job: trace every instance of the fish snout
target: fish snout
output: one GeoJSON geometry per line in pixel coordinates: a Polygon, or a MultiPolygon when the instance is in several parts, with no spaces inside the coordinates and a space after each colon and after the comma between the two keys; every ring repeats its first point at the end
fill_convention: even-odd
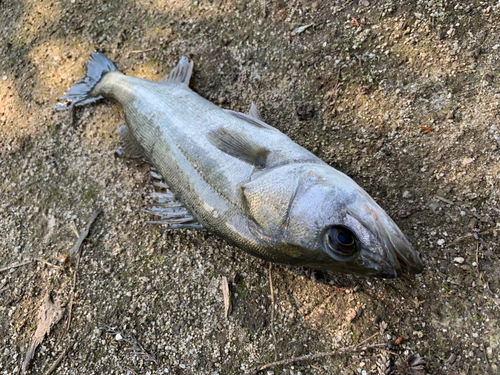
{"type": "Polygon", "coordinates": [[[400,267],[411,274],[418,274],[422,272],[424,268],[424,264],[419,255],[411,246],[406,248],[401,249],[401,248],[395,250],[395,254],[399,263],[400,267]]]}

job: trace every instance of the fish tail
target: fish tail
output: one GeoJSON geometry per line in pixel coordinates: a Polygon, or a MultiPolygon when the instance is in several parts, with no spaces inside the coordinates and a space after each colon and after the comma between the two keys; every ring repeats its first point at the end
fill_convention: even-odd
{"type": "Polygon", "coordinates": [[[61,102],[56,105],[53,108],[57,110],[63,110],[70,109],[75,106],[82,106],[102,98],[102,96],[92,94],[93,89],[105,74],[109,72],[118,70],[112,61],[99,51],[95,51],[91,53],[87,66],[87,72],[85,77],[69,88],[59,100],[61,102]]]}

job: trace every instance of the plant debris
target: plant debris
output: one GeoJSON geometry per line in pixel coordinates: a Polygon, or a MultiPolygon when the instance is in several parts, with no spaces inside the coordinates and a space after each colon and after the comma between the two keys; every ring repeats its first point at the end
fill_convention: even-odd
{"type": "Polygon", "coordinates": [[[50,333],[50,329],[59,322],[63,315],[63,310],[59,304],[60,303],[53,303],[52,299],[49,293],[47,293],[44,298],[38,317],[38,323],[37,328],[33,336],[21,368],[21,374],[25,374],[34,356],[36,348],[43,340],[46,334],[50,333]]]}

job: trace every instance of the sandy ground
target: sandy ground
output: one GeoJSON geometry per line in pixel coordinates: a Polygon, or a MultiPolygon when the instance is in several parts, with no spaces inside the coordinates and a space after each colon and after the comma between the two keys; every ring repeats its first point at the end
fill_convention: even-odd
{"type": "Polygon", "coordinates": [[[72,0],[0,1],[0,347],[0,374],[18,373],[39,322],[38,314],[48,294],[64,312],[35,353],[30,372],[43,375],[62,353],[56,374],[239,374],[269,362],[350,347],[368,341],[347,354],[285,364],[264,370],[265,374],[491,374],[500,372],[500,268],[498,238],[500,227],[500,91],[499,87],[500,3],[492,1],[296,1],[72,0]],[[151,190],[150,166],[142,161],[114,158],[124,114],[118,106],[105,100],[76,111],[74,116],[52,110],[57,98],[85,72],[86,59],[95,48],[104,51],[125,74],[156,80],[169,72],[182,54],[196,61],[192,89],[225,108],[246,112],[253,99],[266,121],[338,169],[348,174],[370,193],[413,241],[427,264],[424,274],[390,281],[280,266],[271,267],[208,233],[189,230],[164,232],[144,222],[151,218],[141,211],[151,190]],[[96,208],[101,211],[81,249],[80,263],[74,255],[68,265],[62,263],[96,208]],[[221,277],[227,276],[234,310],[225,319],[221,277]],[[31,260],[26,266],[10,267],[31,260]],[[71,305],[71,323],[66,330],[71,305]]]}

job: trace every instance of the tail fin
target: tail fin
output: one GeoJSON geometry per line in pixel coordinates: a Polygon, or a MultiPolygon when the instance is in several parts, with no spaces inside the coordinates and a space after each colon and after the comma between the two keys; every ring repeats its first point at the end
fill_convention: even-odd
{"type": "Polygon", "coordinates": [[[103,96],[93,96],[90,94],[95,85],[99,82],[103,75],[109,72],[118,70],[111,60],[102,53],[98,51],[94,51],[90,56],[87,66],[87,73],[85,77],[79,80],[76,84],[69,88],[59,100],[62,103],[56,104],[53,108],[57,110],[63,110],[70,109],[75,106],[81,106],[92,102],[101,99],[103,96]]]}

